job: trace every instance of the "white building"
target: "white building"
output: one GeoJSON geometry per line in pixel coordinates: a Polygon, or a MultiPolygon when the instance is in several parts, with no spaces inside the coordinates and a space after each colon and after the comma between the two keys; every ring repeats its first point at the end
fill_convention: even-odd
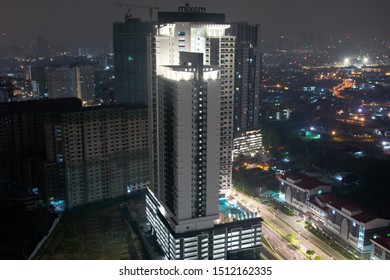
{"type": "MultiPolygon", "coordinates": [[[[207,34],[216,36],[214,44],[220,45],[225,25],[208,25],[184,23],[162,25],[157,36],[151,40],[152,51],[151,62],[156,72],[151,76],[150,117],[152,141],[150,147],[151,162],[150,189],[147,195],[147,215],[158,242],[167,259],[215,259],[240,258],[246,252],[256,252],[260,245],[261,219],[255,218],[224,224],[215,225],[219,217],[219,202],[221,179],[226,175],[231,181],[231,169],[222,168],[225,153],[229,155],[227,160],[231,166],[231,148],[232,124],[223,120],[233,117],[233,108],[228,106],[229,90],[225,88],[226,76],[224,68],[209,63],[215,58],[217,62],[221,56],[212,53],[210,49],[216,52],[220,50],[211,48],[207,34]],[[230,126],[229,146],[225,140],[227,133],[221,133],[230,126]]],[[[232,39],[234,53],[234,38],[232,39]]]]}
{"type": "MultiPolygon", "coordinates": [[[[329,194],[325,194],[316,196],[307,203],[308,207],[308,211],[312,214],[329,229],[342,238],[360,252],[367,252],[371,250],[374,255],[378,255],[380,250],[372,248],[371,241],[379,234],[386,234],[390,220],[381,218],[378,214],[371,212],[360,207],[353,202],[348,200],[332,196],[329,194]]],[[[380,241],[378,238],[378,244],[380,241]]]]}
{"type": "MultiPolygon", "coordinates": [[[[152,44],[155,44],[155,51],[156,55],[153,67],[156,71],[154,76],[162,75],[164,70],[164,65],[178,65],[180,52],[188,52],[203,53],[203,64],[206,66],[218,66],[221,68],[219,72],[219,77],[221,81],[220,92],[220,96],[221,100],[220,105],[220,163],[220,188],[222,193],[229,193],[231,186],[232,164],[233,125],[234,75],[235,36],[225,36],[225,30],[229,28],[229,24],[200,23],[188,22],[178,22],[161,25],[157,33],[158,35],[152,39],[152,44]]],[[[155,87],[155,81],[152,81],[155,87]]]]}
{"type": "Polygon", "coordinates": [[[211,67],[204,67],[202,60],[203,54],[181,52],[182,65],[165,67],[163,75],[158,77],[158,93],[154,109],[156,113],[154,123],[157,144],[152,148],[156,158],[153,167],[154,174],[152,188],[165,210],[167,219],[175,233],[197,230],[213,227],[214,222],[218,217],[219,179],[219,162],[218,158],[220,143],[220,118],[219,104],[220,100],[220,89],[219,70],[211,67]]]}
{"type": "Polygon", "coordinates": [[[372,244],[371,251],[371,259],[376,260],[390,260],[390,236],[388,235],[389,236],[379,237],[371,239],[372,244]]]}
{"type": "Polygon", "coordinates": [[[331,185],[323,182],[315,178],[310,177],[305,174],[288,174],[280,177],[278,179],[280,182],[280,188],[281,196],[285,198],[286,203],[299,210],[306,213],[308,209],[308,203],[315,195],[319,195],[325,193],[329,193],[331,190],[331,185]]]}
{"type": "Polygon", "coordinates": [[[385,219],[372,212],[363,209],[357,205],[349,201],[332,197],[330,201],[327,204],[327,217],[325,222],[325,226],[337,234],[361,252],[371,252],[371,240],[375,234],[384,234],[388,229],[390,223],[390,219],[385,219]]]}

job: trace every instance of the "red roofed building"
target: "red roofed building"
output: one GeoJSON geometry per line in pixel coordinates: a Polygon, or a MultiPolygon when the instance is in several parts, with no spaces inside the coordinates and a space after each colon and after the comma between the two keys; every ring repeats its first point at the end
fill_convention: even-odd
{"type": "Polygon", "coordinates": [[[327,216],[327,211],[328,207],[327,204],[331,199],[331,195],[328,193],[325,194],[319,195],[313,197],[307,204],[307,210],[321,221],[322,221],[324,224],[327,216]]]}
{"type": "Polygon", "coordinates": [[[384,233],[388,232],[390,220],[381,218],[379,215],[370,211],[363,209],[353,202],[346,199],[337,198],[328,194],[316,196],[308,202],[308,211],[321,220],[326,227],[334,232],[361,252],[369,252],[371,249],[371,239],[378,233],[384,233]]]}
{"type": "Polygon", "coordinates": [[[348,200],[331,196],[331,185],[309,176],[305,174],[287,174],[279,178],[281,197],[284,195],[286,204],[305,213],[311,213],[323,222],[324,226],[332,231],[342,238],[361,252],[369,252],[371,249],[371,240],[375,234],[381,234],[386,233],[389,229],[390,220],[382,218],[377,214],[362,208],[358,205],[348,200]]]}
{"type": "Polygon", "coordinates": [[[356,248],[359,252],[369,252],[371,249],[371,240],[376,233],[385,234],[389,228],[390,220],[382,218],[377,214],[363,208],[351,201],[339,198],[331,197],[327,204],[327,216],[325,222],[325,226],[336,233],[345,240],[356,248]]]}
{"type": "Polygon", "coordinates": [[[329,193],[331,190],[331,185],[320,181],[317,179],[304,174],[287,174],[279,177],[280,185],[280,193],[284,194],[286,203],[297,209],[306,213],[307,211],[307,204],[309,200],[314,198],[315,195],[319,195],[325,193],[329,193]]]}
{"type": "Polygon", "coordinates": [[[372,244],[371,253],[371,259],[376,260],[390,260],[390,236],[386,236],[384,237],[380,237],[372,239],[371,240],[372,244]]]}

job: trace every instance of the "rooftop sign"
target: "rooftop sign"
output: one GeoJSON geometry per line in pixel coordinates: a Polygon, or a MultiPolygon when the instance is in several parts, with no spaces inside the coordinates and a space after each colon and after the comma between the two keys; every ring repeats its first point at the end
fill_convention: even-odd
{"type": "Polygon", "coordinates": [[[204,7],[190,7],[188,2],[187,4],[186,2],[185,6],[179,6],[178,8],[178,12],[183,13],[206,13],[206,8],[204,7]]]}

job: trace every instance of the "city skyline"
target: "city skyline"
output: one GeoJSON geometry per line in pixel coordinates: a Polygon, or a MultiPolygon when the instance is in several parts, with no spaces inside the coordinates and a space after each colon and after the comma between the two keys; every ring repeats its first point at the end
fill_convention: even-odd
{"type": "MultiPolygon", "coordinates": [[[[149,20],[149,10],[146,6],[159,7],[159,11],[177,11],[178,6],[184,6],[186,2],[195,7],[205,7],[208,12],[226,13],[226,22],[248,21],[248,23],[261,25],[262,39],[267,43],[275,43],[278,37],[282,35],[295,38],[299,41],[304,32],[313,32],[316,41],[328,39],[330,35],[337,39],[344,38],[348,33],[356,40],[368,40],[376,38],[385,40],[390,39],[386,27],[390,25],[390,19],[385,15],[390,5],[389,1],[383,0],[375,0],[368,3],[363,0],[357,0],[352,3],[348,3],[332,0],[327,2],[302,0],[297,3],[286,0],[266,1],[244,1],[245,4],[230,0],[223,1],[174,1],[164,2],[160,0],[151,0],[138,4],[136,2],[121,0],[125,11],[132,5],[130,13],[134,17],[139,17],[143,20],[149,20]],[[145,8],[134,7],[138,5],[145,8]]],[[[0,19],[0,45],[7,45],[35,43],[37,36],[47,37],[50,45],[54,46],[79,45],[87,45],[92,46],[105,45],[112,40],[112,22],[123,20],[124,16],[123,11],[116,0],[97,1],[85,0],[81,2],[74,0],[64,2],[60,1],[40,0],[34,2],[23,0],[5,0],[2,6],[7,12],[0,19]]],[[[154,9],[154,20],[158,9],[154,9]]]]}
{"type": "Polygon", "coordinates": [[[0,20],[0,212],[4,230],[0,231],[0,259],[79,259],[146,260],[175,259],[347,260],[390,259],[390,180],[387,174],[390,169],[390,38],[387,0],[338,2],[331,0],[323,3],[318,0],[206,1],[176,1],[146,0],[136,3],[132,0],[85,0],[81,1],[37,0],[32,3],[22,0],[3,0],[4,15],[0,20]]]}

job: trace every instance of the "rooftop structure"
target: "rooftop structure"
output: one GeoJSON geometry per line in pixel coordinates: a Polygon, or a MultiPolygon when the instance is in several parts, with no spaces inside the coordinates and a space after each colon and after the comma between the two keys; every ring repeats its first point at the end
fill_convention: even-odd
{"type": "Polygon", "coordinates": [[[331,190],[331,185],[318,180],[305,174],[288,174],[282,176],[278,179],[280,182],[280,191],[282,195],[281,197],[285,199],[286,203],[287,203],[301,211],[307,212],[307,202],[315,196],[325,193],[329,193],[331,190]]]}

